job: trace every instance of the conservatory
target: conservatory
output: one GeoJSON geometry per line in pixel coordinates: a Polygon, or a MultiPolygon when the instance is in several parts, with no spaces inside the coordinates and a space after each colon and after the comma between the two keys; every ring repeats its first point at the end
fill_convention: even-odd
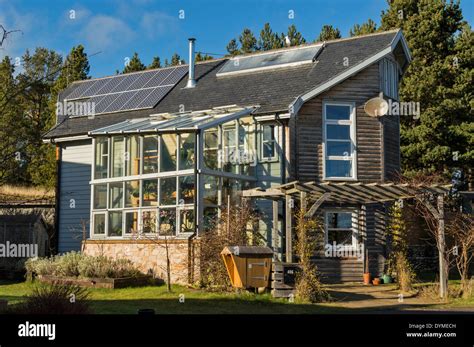
{"type": "Polygon", "coordinates": [[[220,212],[219,207],[228,203],[236,203],[239,191],[253,187],[255,183],[256,145],[257,124],[252,114],[256,107],[241,108],[231,106],[196,112],[152,115],[146,118],[128,120],[89,132],[93,140],[94,155],[92,168],[91,193],[91,238],[129,238],[137,234],[158,237],[172,236],[183,237],[206,229],[220,212]]]}

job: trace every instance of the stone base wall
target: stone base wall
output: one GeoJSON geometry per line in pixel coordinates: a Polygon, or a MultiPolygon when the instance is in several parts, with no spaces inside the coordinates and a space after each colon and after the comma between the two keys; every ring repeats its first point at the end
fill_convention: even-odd
{"type": "MultiPolygon", "coordinates": [[[[157,278],[166,280],[166,245],[165,240],[86,240],[84,243],[84,253],[88,255],[95,256],[101,255],[110,257],[115,259],[122,258],[130,259],[144,274],[150,274],[157,278]]],[[[199,279],[199,268],[197,252],[198,248],[198,241],[194,240],[182,240],[175,239],[167,241],[170,261],[171,273],[171,282],[179,284],[188,284],[197,282],[199,279]]]]}

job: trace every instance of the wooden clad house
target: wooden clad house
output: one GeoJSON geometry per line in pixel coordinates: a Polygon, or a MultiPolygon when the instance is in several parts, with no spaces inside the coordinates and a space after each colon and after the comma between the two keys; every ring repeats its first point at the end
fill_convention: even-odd
{"type": "MultiPolygon", "coordinates": [[[[388,114],[382,117],[370,117],[363,109],[367,101],[380,95],[387,100],[398,101],[398,84],[410,61],[410,54],[401,31],[397,30],[203,62],[194,64],[194,39],[190,39],[190,64],[75,82],[60,94],[59,103],[72,106],[73,112],[58,112],[57,125],[46,134],[45,139],[56,145],[58,156],[58,182],[57,227],[59,231],[58,252],[81,249],[81,240],[87,253],[131,258],[144,271],[152,271],[159,275],[165,261],[163,248],[156,245],[166,236],[171,248],[174,281],[184,282],[197,280],[196,240],[206,229],[207,222],[218,214],[218,208],[228,203],[237,203],[241,191],[267,190],[293,181],[321,183],[334,182],[373,184],[388,182],[400,168],[399,116],[388,114]],[[86,240],[76,237],[82,233],[82,224],[87,228],[86,240]]],[[[319,209],[325,222],[325,239],[328,244],[355,247],[360,243],[363,230],[371,256],[373,273],[384,264],[384,229],[387,212],[382,201],[368,204],[344,203],[343,199],[323,203],[319,209]]],[[[256,205],[261,214],[260,229],[264,239],[274,250],[276,259],[287,260],[291,247],[284,215],[290,213],[285,203],[257,198],[256,205]]],[[[361,280],[364,263],[350,258],[328,259],[322,255],[319,260],[322,271],[338,280],[361,280]]]]}

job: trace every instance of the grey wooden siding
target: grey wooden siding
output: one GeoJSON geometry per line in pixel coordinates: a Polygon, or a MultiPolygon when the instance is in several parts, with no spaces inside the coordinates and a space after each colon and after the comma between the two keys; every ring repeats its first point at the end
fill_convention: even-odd
{"type": "Polygon", "coordinates": [[[294,174],[297,179],[304,181],[321,181],[323,176],[322,127],[322,109],[324,101],[342,101],[355,102],[356,107],[357,176],[359,181],[368,182],[381,181],[383,176],[382,163],[382,133],[380,120],[367,115],[364,110],[364,105],[367,100],[378,95],[379,91],[379,68],[377,62],[354,76],[307,102],[302,107],[294,120],[295,126],[290,144],[292,148],[296,148],[292,159],[295,164],[294,174]]]}
{"type": "Polygon", "coordinates": [[[384,177],[386,180],[390,180],[394,178],[401,170],[400,145],[400,120],[399,116],[392,116],[386,115],[383,120],[384,128],[384,145],[384,169],[385,167],[384,177]]]}
{"type": "Polygon", "coordinates": [[[80,250],[80,246],[82,238],[82,228],[81,221],[87,222],[87,238],[89,234],[90,204],[90,187],[89,182],[91,178],[92,147],[91,140],[62,143],[62,157],[60,178],[59,219],[58,234],[59,232],[59,241],[58,252],[65,252],[75,250],[80,250]],[[71,199],[74,199],[75,207],[71,208],[71,199]]]}

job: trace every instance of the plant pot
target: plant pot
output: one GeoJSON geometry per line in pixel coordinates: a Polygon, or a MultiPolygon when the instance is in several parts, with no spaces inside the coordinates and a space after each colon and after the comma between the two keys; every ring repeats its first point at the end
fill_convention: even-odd
{"type": "Polygon", "coordinates": [[[380,285],[380,278],[375,278],[372,280],[372,284],[376,286],[379,285],[380,285]]]}
{"type": "Polygon", "coordinates": [[[384,274],[382,278],[383,279],[383,283],[386,284],[392,283],[393,281],[392,277],[390,275],[384,274]]]}
{"type": "Polygon", "coordinates": [[[364,273],[363,275],[364,285],[369,285],[371,282],[371,277],[370,273],[364,273]]]}

